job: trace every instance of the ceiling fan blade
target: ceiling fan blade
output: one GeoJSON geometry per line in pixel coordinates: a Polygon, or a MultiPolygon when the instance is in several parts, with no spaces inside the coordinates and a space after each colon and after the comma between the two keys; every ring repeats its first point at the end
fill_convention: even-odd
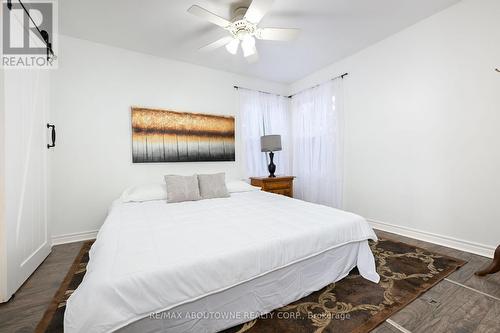
{"type": "Polygon", "coordinates": [[[196,5],[191,6],[188,10],[189,13],[199,17],[219,26],[225,28],[227,27],[232,23],[227,20],[201,7],[196,5]]]}
{"type": "Polygon", "coordinates": [[[250,22],[256,24],[258,24],[271,8],[273,4],[274,0],[253,0],[245,15],[245,18],[250,22]]]}
{"type": "Polygon", "coordinates": [[[263,28],[259,30],[256,36],[259,39],[265,40],[282,41],[290,41],[296,39],[300,33],[300,29],[280,28],[263,28]]]}
{"type": "Polygon", "coordinates": [[[220,39],[203,47],[200,48],[200,50],[205,52],[212,51],[216,49],[224,46],[231,42],[234,38],[232,36],[228,36],[220,39]]]}

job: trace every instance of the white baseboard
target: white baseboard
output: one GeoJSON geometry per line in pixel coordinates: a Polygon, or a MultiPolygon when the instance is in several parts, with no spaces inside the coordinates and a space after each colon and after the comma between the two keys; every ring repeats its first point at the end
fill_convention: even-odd
{"type": "Polygon", "coordinates": [[[52,236],[52,246],[57,245],[76,242],[90,240],[95,239],[97,235],[98,230],[94,230],[96,231],[92,231],[75,233],[60,235],[52,236]]]}
{"type": "Polygon", "coordinates": [[[440,245],[471,253],[491,258],[493,258],[495,248],[491,246],[481,244],[432,233],[407,227],[399,226],[383,222],[370,219],[367,220],[373,228],[392,233],[416,239],[440,245]]]}
{"type": "MultiPolygon", "coordinates": [[[[448,247],[467,252],[487,257],[492,258],[495,251],[495,247],[463,240],[419,230],[407,227],[399,226],[371,219],[367,219],[367,220],[373,228],[392,233],[420,240],[448,247]]],[[[98,230],[92,231],[53,236],[51,245],[56,245],[95,239],[97,235],[98,230]]]]}

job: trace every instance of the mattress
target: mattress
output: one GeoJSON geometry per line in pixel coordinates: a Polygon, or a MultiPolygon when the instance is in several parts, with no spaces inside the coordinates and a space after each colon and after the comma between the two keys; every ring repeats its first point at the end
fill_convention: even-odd
{"type": "MultiPolygon", "coordinates": [[[[284,268],[348,244],[357,243],[377,238],[372,229],[362,217],[354,214],[286,197],[260,191],[232,193],[230,198],[215,199],[169,204],[162,201],[152,201],[141,203],[114,203],[104,223],[90,252],[90,259],[85,277],[80,285],[67,301],[64,323],[65,332],[112,332],[156,313],[163,312],[230,289],[284,268]]],[[[378,282],[373,257],[370,252],[362,265],[357,264],[361,274],[371,281],[378,282]]]]}

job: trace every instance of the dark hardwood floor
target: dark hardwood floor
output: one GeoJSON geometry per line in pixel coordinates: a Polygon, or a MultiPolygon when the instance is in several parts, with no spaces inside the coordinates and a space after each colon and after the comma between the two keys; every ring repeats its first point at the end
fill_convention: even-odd
{"type": "Polygon", "coordinates": [[[33,332],[38,323],[59,287],[81,247],[82,242],[68,244],[54,246],[51,253],[46,259],[30,277],[17,292],[13,298],[6,303],[0,304],[0,333],[15,332],[33,332]]]}
{"type": "MultiPolygon", "coordinates": [[[[444,280],[378,327],[372,332],[381,333],[456,332],[465,333],[474,332],[487,333],[500,332],[500,274],[491,275],[486,277],[476,277],[474,272],[488,264],[491,259],[437,245],[380,231],[376,231],[379,236],[401,241],[447,255],[467,260],[467,264],[444,280]]],[[[54,246],[51,254],[8,303],[0,304],[0,332],[32,332],[37,324],[65,276],[82,243],[73,243],[54,246]]]]}
{"type": "Polygon", "coordinates": [[[378,333],[393,332],[395,327],[400,327],[395,331],[416,333],[425,332],[457,332],[464,333],[475,332],[479,333],[500,332],[500,274],[491,275],[486,277],[479,277],[474,275],[475,271],[489,264],[491,259],[438,245],[380,231],[376,231],[379,236],[398,240],[446,255],[466,260],[467,264],[449,276],[409,305],[394,315],[382,326],[372,331],[378,333]]]}

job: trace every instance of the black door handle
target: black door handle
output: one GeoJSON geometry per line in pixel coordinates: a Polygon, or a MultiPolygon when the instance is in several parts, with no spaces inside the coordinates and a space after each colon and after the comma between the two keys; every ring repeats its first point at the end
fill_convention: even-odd
{"type": "Polygon", "coordinates": [[[50,129],[51,129],[51,138],[52,142],[51,144],[47,144],[47,149],[49,149],[55,147],[56,136],[56,132],[55,125],[53,125],[47,124],[47,128],[50,129]]]}

